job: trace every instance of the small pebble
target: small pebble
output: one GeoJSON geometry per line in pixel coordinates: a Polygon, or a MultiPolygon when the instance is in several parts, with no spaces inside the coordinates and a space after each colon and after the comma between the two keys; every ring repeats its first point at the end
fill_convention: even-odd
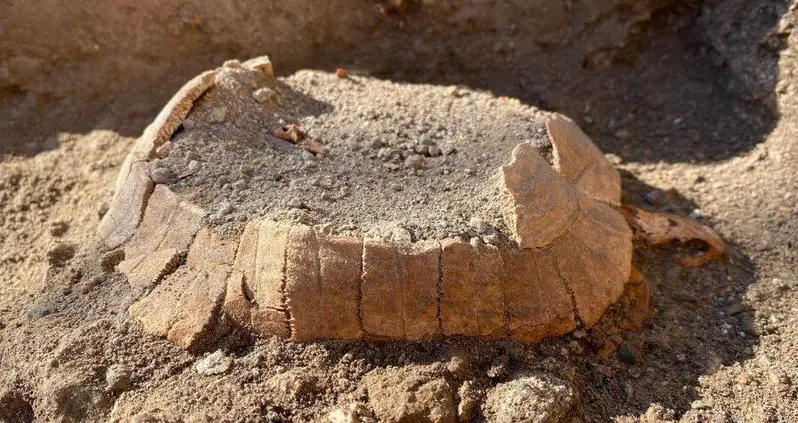
{"type": "Polygon", "coordinates": [[[655,206],[661,206],[667,203],[667,199],[665,193],[660,190],[652,190],[644,193],[644,200],[649,204],[655,206]]]}
{"type": "Polygon", "coordinates": [[[276,92],[272,89],[267,87],[263,87],[253,91],[252,95],[256,102],[262,104],[270,101],[276,96],[276,92]]]}
{"type": "Polygon", "coordinates": [[[371,140],[370,144],[369,144],[371,148],[376,149],[383,147],[385,144],[384,140],[381,138],[375,138],[371,140]]]}
{"type": "Polygon", "coordinates": [[[189,130],[193,129],[195,127],[195,123],[192,119],[188,118],[187,118],[183,120],[182,125],[184,129],[189,130]]]}
{"type": "Polygon", "coordinates": [[[447,143],[440,147],[440,151],[444,156],[448,156],[456,152],[456,149],[451,144],[447,143]]]}
{"type": "Polygon", "coordinates": [[[239,170],[241,174],[248,176],[252,176],[254,172],[254,168],[252,166],[245,164],[244,164],[240,166],[239,170]]]}
{"type": "Polygon", "coordinates": [[[487,232],[489,228],[489,225],[481,219],[477,217],[472,217],[469,222],[469,226],[478,234],[483,234],[487,232]]]}
{"type": "Polygon", "coordinates": [[[621,129],[617,131],[614,134],[616,138],[623,139],[627,139],[631,137],[632,136],[630,132],[625,129],[621,129]]]}
{"type": "Polygon", "coordinates": [[[297,198],[293,197],[286,202],[286,205],[290,208],[294,208],[298,209],[307,207],[304,202],[303,202],[297,198]]]}
{"type": "Polygon", "coordinates": [[[224,107],[217,107],[212,110],[210,115],[210,119],[212,123],[221,123],[225,122],[227,115],[227,109],[224,107]]]}
{"type": "Polygon", "coordinates": [[[446,366],[447,371],[456,377],[461,378],[465,378],[468,374],[470,370],[470,362],[466,356],[458,355],[453,355],[449,361],[446,366]]]}
{"type": "Polygon", "coordinates": [[[569,342],[568,347],[570,351],[576,355],[582,355],[584,352],[584,348],[578,341],[574,340],[569,342]]]}
{"type": "Polygon", "coordinates": [[[418,139],[417,144],[418,142],[418,145],[430,146],[435,145],[435,142],[432,140],[430,138],[427,134],[422,134],[418,139]]]}
{"type": "Polygon", "coordinates": [[[189,174],[193,174],[197,173],[200,169],[200,164],[199,162],[195,160],[191,160],[188,165],[187,168],[189,174]]]}
{"type": "Polygon", "coordinates": [[[391,159],[395,156],[396,152],[394,149],[389,148],[385,147],[387,148],[382,148],[378,151],[377,156],[379,158],[383,160],[383,161],[387,161],[391,159]]]}
{"type": "Polygon", "coordinates": [[[407,157],[404,161],[404,167],[411,169],[420,169],[423,165],[423,160],[421,155],[414,154],[407,157]]]}
{"type": "Polygon", "coordinates": [[[441,148],[440,148],[437,146],[429,146],[428,148],[428,152],[429,156],[434,157],[439,157],[441,154],[441,148]]]}
{"type": "Polygon", "coordinates": [[[494,379],[503,377],[507,375],[509,370],[508,368],[509,362],[509,357],[502,355],[493,360],[487,372],[488,377],[494,379]]]}
{"type": "Polygon", "coordinates": [[[76,250],[76,245],[69,243],[56,243],[47,251],[47,257],[49,264],[56,267],[65,265],[68,261],[74,257],[76,250]]]}
{"type": "Polygon", "coordinates": [[[61,220],[57,220],[50,223],[49,227],[49,231],[52,236],[56,237],[60,237],[64,235],[68,231],[69,227],[68,222],[61,220]]]}
{"type": "Polygon", "coordinates": [[[50,308],[45,305],[41,304],[35,304],[28,310],[27,315],[32,318],[37,319],[45,317],[52,314],[54,312],[50,308]]]}
{"type": "Polygon", "coordinates": [[[198,361],[194,366],[197,373],[203,376],[210,376],[223,374],[229,371],[232,366],[232,358],[225,356],[221,350],[217,350],[217,351],[198,361]]]}
{"type": "Polygon", "coordinates": [[[577,339],[583,339],[587,337],[587,332],[583,329],[580,328],[572,332],[573,337],[577,339]]]}
{"type": "Polygon", "coordinates": [[[396,183],[392,183],[390,186],[391,189],[398,192],[403,190],[403,186],[400,184],[396,183]]]}
{"type": "Polygon", "coordinates": [[[224,216],[228,214],[233,211],[233,207],[229,202],[225,201],[224,201],[220,203],[216,214],[219,216],[224,216]]]}
{"type": "Polygon", "coordinates": [[[151,171],[150,176],[154,184],[170,184],[176,180],[176,175],[169,168],[165,167],[156,167],[151,171]]]}
{"type": "Polygon", "coordinates": [[[132,385],[132,377],[130,369],[123,365],[119,364],[114,364],[107,369],[105,378],[106,382],[106,391],[113,392],[121,392],[129,389],[132,385]]]}

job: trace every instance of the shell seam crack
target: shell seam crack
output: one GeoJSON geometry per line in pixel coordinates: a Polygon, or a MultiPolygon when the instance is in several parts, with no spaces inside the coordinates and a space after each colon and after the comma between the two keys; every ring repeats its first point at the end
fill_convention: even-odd
{"type": "Polygon", "coordinates": [[[407,305],[407,279],[404,266],[406,262],[400,264],[399,260],[401,260],[401,253],[395,256],[396,258],[395,264],[397,265],[397,272],[401,286],[400,295],[399,295],[402,324],[402,339],[407,339],[407,333],[408,321],[406,303],[407,305]]]}
{"type": "MultiPolygon", "coordinates": [[[[287,241],[284,250],[283,248],[283,253],[281,277],[281,284],[279,290],[281,298],[281,305],[283,308],[282,312],[284,313],[285,320],[285,324],[288,330],[289,337],[294,337],[294,329],[292,323],[292,317],[291,312],[288,306],[288,300],[285,288],[286,286],[286,278],[288,255],[288,243],[287,241]]],[[[293,230],[289,228],[287,237],[290,239],[290,232],[293,230]]]]}
{"type": "MultiPolygon", "coordinates": [[[[196,344],[201,344],[204,342],[212,342],[216,340],[215,333],[211,332],[213,328],[219,328],[223,327],[220,323],[222,318],[222,308],[226,298],[226,289],[221,294],[216,297],[210,314],[211,318],[202,327],[198,333],[202,335],[196,344]]],[[[227,269],[226,272],[225,281],[227,281],[232,273],[232,269],[227,269]]],[[[219,263],[213,267],[219,267],[219,263]]]]}
{"type": "MultiPolygon", "coordinates": [[[[315,264],[316,283],[317,297],[319,301],[318,305],[319,311],[318,316],[326,316],[326,303],[325,299],[326,295],[323,284],[321,270],[320,250],[321,246],[320,242],[314,230],[311,230],[311,235],[314,241],[315,245],[313,249],[315,252],[314,256],[315,264]]],[[[322,333],[333,333],[329,328],[328,320],[323,318],[320,322],[317,318],[315,324],[317,330],[323,329],[322,333]]]]}
{"type": "Polygon", "coordinates": [[[568,293],[571,300],[574,317],[575,322],[577,327],[584,326],[584,325],[581,319],[575,296],[575,294],[568,284],[566,280],[562,275],[559,264],[556,258],[552,257],[552,261],[554,265],[554,268],[564,288],[568,293]]]}
{"type": "MultiPolygon", "coordinates": [[[[173,273],[182,268],[190,268],[185,262],[188,252],[182,253],[178,251],[177,255],[178,259],[177,262],[182,264],[175,266],[169,266],[165,269],[168,273],[164,274],[156,280],[156,281],[153,285],[153,290],[155,286],[159,285],[161,281],[173,273]]],[[[186,295],[197,278],[202,277],[199,273],[191,282],[186,290],[178,296],[179,300],[182,300],[184,295],[186,295]]],[[[191,238],[189,242],[189,246],[194,243],[198,231],[191,235],[191,238]]],[[[170,323],[169,330],[170,332],[173,327],[180,319],[178,319],[170,323]]],[[[209,271],[202,271],[207,281],[209,271]]],[[[216,316],[216,305],[215,307],[212,316],[216,316]]]]}
{"type": "Polygon", "coordinates": [[[442,311],[443,293],[443,245],[438,241],[438,264],[437,268],[438,272],[438,275],[436,283],[436,301],[437,305],[436,310],[436,316],[438,324],[438,329],[440,334],[443,335],[442,311]]]}
{"type": "MultiPolygon", "coordinates": [[[[502,325],[501,329],[504,329],[506,338],[510,338],[510,326],[509,328],[510,314],[507,298],[508,295],[507,290],[507,284],[503,282],[500,282],[499,285],[502,295],[502,325]]],[[[504,261],[504,258],[500,256],[502,263],[502,269],[504,269],[504,273],[502,277],[502,281],[507,281],[507,265],[504,261]]]]}
{"type": "MultiPolygon", "coordinates": [[[[597,225],[599,225],[604,228],[611,232],[618,233],[616,234],[624,235],[625,231],[617,229],[609,225],[602,219],[598,219],[588,211],[587,213],[597,225]]],[[[623,213],[616,208],[616,207],[611,204],[605,203],[595,199],[590,199],[592,200],[606,205],[610,207],[617,213],[621,214],[622,217],[623,213]]],[[[631,231],[631,228],[624,218],[624,223],[631,231]]]]}
{"type": "MultiPolygon", "coordinates": [[[[239,252],[240,241],[234,243],[232,255],[232,263],[223,263],[228,267],[227,271],[227,275],[225,279],[225,288],[220,296],[219,306],[213,310],[214,320],[217,325],[221,322],[225,314],[223,306],[227,301],[227,297],[228,287],[231,282],[231,277],[235,271],[233,267],[235,260],[239,252]]],[[[248,302],[250,300],[246,296],[246,289],[242,289],[245,298],[248,302]]],[[[242,279],[242,285],[245,283],[242,279]]]]}
{"type": "MultiPolygon", "coordinates": [[[[185,257],[187,253],[178,252],[178,253],[158,275],[151,284],[149,284],[143,289],[142,293],[137,299],[142,299],[150,295],[155,288],[165,279],[172,274],[176,272],[184,266],[180,263],[185,261],[185,257]]],[[[128,283],[130,287],[129,277],[128,279],[128,283]]]]}
{"type": "Polygon", "coordinates": [[[356,315],[361,333],[361,336],[365,336],[365,330],[363,322],[362,312],[363,292],[364,279],[364,275],[365,247],[365,242],[361,242],[361,249],[360,272],[360,276],[358,286],[356,315]]]}

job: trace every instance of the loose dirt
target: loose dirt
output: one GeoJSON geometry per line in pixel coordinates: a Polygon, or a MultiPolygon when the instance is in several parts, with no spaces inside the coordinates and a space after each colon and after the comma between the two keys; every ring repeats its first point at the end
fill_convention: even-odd
{"type": "MultiPolygon", "coordinates": [[[[571,12],[594,23],[587,32],[567,31],[528,44],[523,26],[491,25],[504,9],[481,15],[473,10],[428,13],[414,2],[373,12],[374,43],[345,33],[334,48],[298,49],[298,38],[311,47],[332,30],[317,16],[341,16],[341,29],[372,12],[372,3],[348,13],[293,7],[275,21],[288,22],[285,16],[307,16],[296,33],[289,25],[269,42],[300,67],[347,66],[356,77],[358,67],[385,78],[448,86],[460,83],[520,98],[523,102],[564,113],[575,119],[624,172],[624,201],[654,210],[674,212],[713,226],[733,247],[728,260],[695,269],[680,268],[672,259],[683,252],[671,247],[640,250],[635,262],[645,276],[643,294],[633,292],[594,328],[532,346],[461,339],[415,343],[284,342],[273,339],[220,345],[221,353],[190,354],[166,341],[146,335],[127,313],[137,296],[120,273],[104,270],[93,237],[126,151],[169,96],[186,79],[231,57],[244,58],[264,53],[263,42],[234,43],[246,39],[246,25],[234,25],[229,38],[217,18],[204,22],[202,8],[188,7],[167,13],[137,48],[152,51],[152,38],[183,39],[159,50],[173,59],[147,68],[151,54],[127,63],[109,43],[136,39],[94,36],[92,14],[40,14],[60,17],[79,16],[80,25],[44,25],[40,29],[57,28],[66,36],[49,37],[69,63],[19,59],[4,63],[2,148],[5,153],[0,169],[0,421],[326,421],[328,414],[371,421],[435,414],[439,421],[497,419],[496,404],[511,404],[530,392],[556,393],[535,401],[542,415],[566,416],[573,421],[798,421],[798,278],[796,267],[798,230],[797,129],[795,6],[792,2],[722,2],[670,5],[652,14],[635,9],[622,16],[613,8],[591,21],[580,2],[571,12]],[[190,62],[195,46],[220,46],[190,62]],[[395,398],[422,399],[410,407],[395,398]],[[108,82],[127,74],[136,75],[114,85],[108,82]],[[384,386],[396,386],[397,396],[387,395],[384,386]],[[511,387],[525,383],[535,389],[520,391],[511,387]],[[561,54],[550,47],[564,39],[561,54]]],[[[13,37],[30,58],[51,50],[35,48],[31,34],[14,30],[13,37]]],[[[16,2],[12,17],[21,23],[34,14],[16,2]]],[[[544,15],[552,23],[551,15],[517,12],[518,19],[544,15]]],[[[3,20],[4,37],[12,32],[3,20]]],[[[232,14],[242,23],[247,14],[232,14]]],[[[126,10],[138,20],[143,13],[126,10]]]]}

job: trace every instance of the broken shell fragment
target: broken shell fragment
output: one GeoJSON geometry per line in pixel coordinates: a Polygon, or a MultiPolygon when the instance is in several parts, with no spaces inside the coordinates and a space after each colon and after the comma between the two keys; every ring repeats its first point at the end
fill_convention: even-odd
{"type": "Polygon", "coordinates": [[[697,267],[723,257],[727,250],[725,242],[711,229],[694,221],[677,215],[656,213],[624,205],[624,213],[627,220],[634,229],[637,236],[649,245],[656,245],[665,244],[675,241],[685,244],[692,241],[697,241],[704,244],[706,248],[704,252],[690,257],[679,259],[684,267],[697,267]]]}
{"type": "Polygon", "coordinates": [[[278,127],[273,131],[273,135],[277,138],[294,143],[295,144],[302,140],[304,135],[297,125],[293,124],[289,124],[287,125],[278,127]]]}

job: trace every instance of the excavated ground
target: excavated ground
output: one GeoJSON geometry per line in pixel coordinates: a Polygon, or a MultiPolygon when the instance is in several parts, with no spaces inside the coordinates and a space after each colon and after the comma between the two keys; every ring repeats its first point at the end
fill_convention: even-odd
{"type": "Polygon", "coordinates": [[[798,421],[798,278],[796,274],[798,125],[796,2],[730,0],[668,7],[653,17],[627,5],[595,14],[581,2],[566,2],[581,24],[556,33],[560,15],[533,10],[514,14],[510,2],[488,13],[475,7],[429,13],[415,2],[381,10],[369,1],[350,9],[290,2],[285,11],[243,12],[228,4],[159,2],[150,9],[132,6],[103,11],[79,1],[45,5],[65,13],[33,13],[35,2],[12,2],[7,15],[0,15],[2,100],[0,184],[0,421],[323,421],[332,410],[376,417],[433,415],[450,422],[461,410],[465,421],[511,421],[519,410],[574,421],[671,422],[798,421]],[[294,343],[269,340],[244,345],[230,341],[212,355],[194,355],[145,334],[127,312],[137,296],[120,273],[104,271],[93,240],[125,152],[177,87],[188,78],[231,57],[244,58],[273,51],[274,61],[300,67],[359,67],[381,77],[443,85],[465,83],[572,116],[624,172],[624,200],[653,209],[679,213],[712,225],[735,248],[729,260],[689,271],[673,265],[674,249],[639,250],[636,260],[653,295],[647,313],[627,300],[592,329],[532,346],[461,339],[420,343],[294,343]],[[146,32],[130,29],[135,22],[147,27],[146,32]],[[358,26],[368,37],[346,30],[358,26]],[[550,24],[531,37],[542,21],[550,24]]]}

